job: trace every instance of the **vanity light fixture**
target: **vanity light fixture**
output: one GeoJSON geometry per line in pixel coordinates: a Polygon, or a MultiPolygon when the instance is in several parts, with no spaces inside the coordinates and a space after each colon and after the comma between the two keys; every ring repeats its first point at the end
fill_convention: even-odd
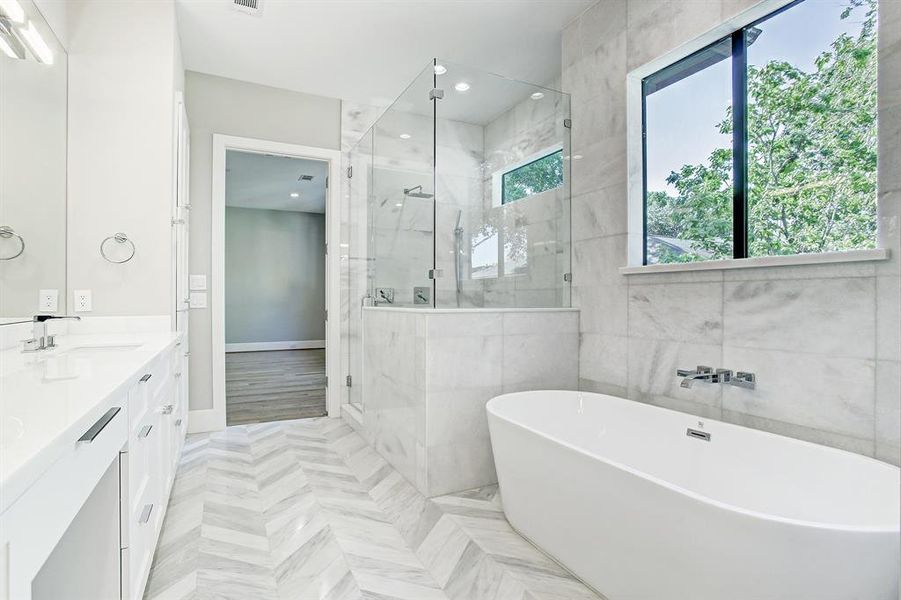
{"type": "Polygon", "coordinates": [[[7,56],[14,59],[25,59],[25,49],[13,33],[10,28],[7,20],[0,18],[0,50],[7,56]]]}
{"type": "Polygon", "coordinates": [[[400,139],[406,140],[411,138],[411,135],[407,133],[401,133],[399,136],[400,139]]]}
{"type": "Polygon", "coordinates": [[[290,197],[293,198],[299,198],[300,194],[296,192],[292,192],[291,194],[290,192],[290,197]]]}
{"type": "Polygon", "coordinates": [[[534,100],[538,100],[544,97],[544,94],[541,92],[533,92],[530,97],[534,100]]]}
{"type": "Polygon", "coordinates": [[[0,0],[0,15],[4,16],[14,23],[24,23],[25,19],[25,13],[20,4],[15,0],[0,0]]]}
{"type": "Polygon", "coordinates": [[[54,58],[53,53],[40,34],[35,26],[33,21],[29,21],[26,27],[20,28],[20,33],[32,51],[38,61],[47,65],[52,65],[54,58]]]}
{"type": "Polygon", "coordinates": [[[465,92],[469,90],[471,86],[468,83],[464,82],[459,82],[453,87],[459,92],[465,92]]]}
{"type": "Polygon", "coordinates": [[[444,66],[437,63],[434,67],[434,74],[437,75],[442,75],[446,73],[448,69],[444,66]]]}

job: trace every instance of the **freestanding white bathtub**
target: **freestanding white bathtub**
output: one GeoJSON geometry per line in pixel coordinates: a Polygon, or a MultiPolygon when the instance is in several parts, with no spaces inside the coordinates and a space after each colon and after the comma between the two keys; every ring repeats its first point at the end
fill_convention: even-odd
{"type": "Polygon", "coordinates": [[[513,527],[610,600],[899,600],[899,469],[856,454],[605,395],[563,391],[540,391],[501,395],[487,404],[490,433],[505,513],[513,527]]]}

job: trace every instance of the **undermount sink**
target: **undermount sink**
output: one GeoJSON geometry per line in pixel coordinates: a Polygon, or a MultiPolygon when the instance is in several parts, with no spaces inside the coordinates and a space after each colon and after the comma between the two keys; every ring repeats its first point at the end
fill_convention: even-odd
{"type": "Polygon", "coordinates": [[[143,345],[139,343],[131,344],[101,344],[77,346],[63,352],[69,355],[81,355],[104,354],[134,351],[143,345]]]}

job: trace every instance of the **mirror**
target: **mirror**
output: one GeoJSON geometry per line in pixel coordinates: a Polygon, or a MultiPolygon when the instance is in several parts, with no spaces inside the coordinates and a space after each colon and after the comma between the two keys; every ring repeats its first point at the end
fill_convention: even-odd
{"type": "Polygon", "coordinates": [[[44,18],[30,0],[0,0],[0,320],[27,318],[37,313],[66,313],[66,221],[67,55],[44,18]]]}

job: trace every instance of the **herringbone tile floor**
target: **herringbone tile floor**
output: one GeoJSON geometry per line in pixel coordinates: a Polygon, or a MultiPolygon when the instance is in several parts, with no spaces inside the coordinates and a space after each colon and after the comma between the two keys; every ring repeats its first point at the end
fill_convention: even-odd
{"type": "Polygon", "coordinates": [[[423,497],[341,420],[322,418],[231,427],[220,433],[191,436],[185,446],[145,595],[146,600],[268,600],[598,600],[597,596],[514,532],[504,518],[496,486],[429,500],[423,497]]]}

